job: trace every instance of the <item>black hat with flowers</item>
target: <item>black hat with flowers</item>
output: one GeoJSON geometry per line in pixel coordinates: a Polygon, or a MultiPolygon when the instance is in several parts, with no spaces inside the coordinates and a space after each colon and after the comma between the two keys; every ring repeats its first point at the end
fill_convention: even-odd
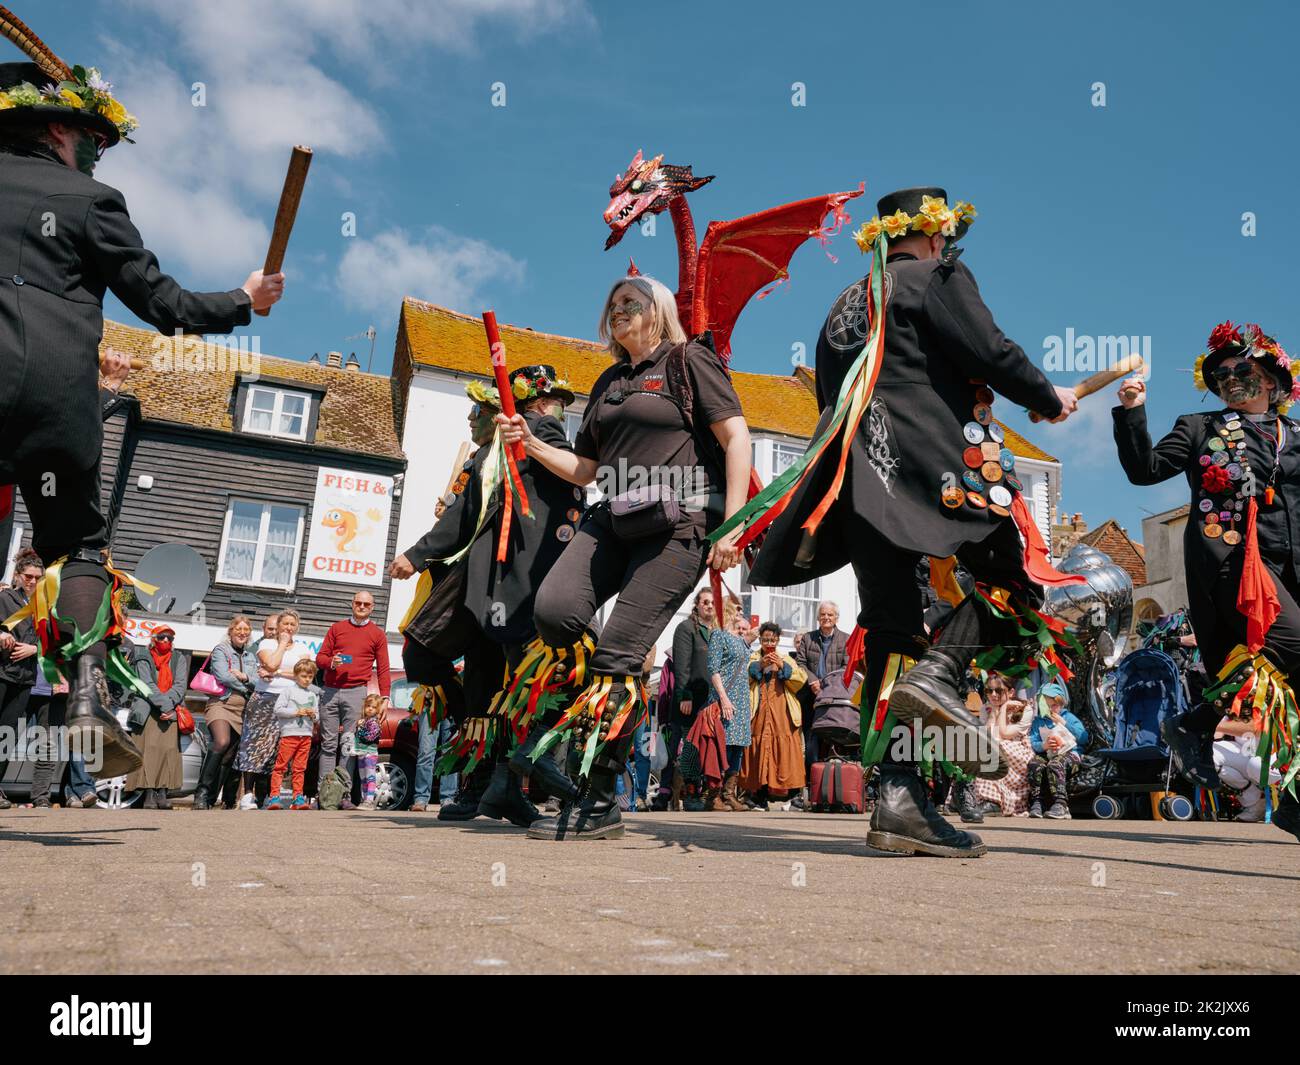
{"type": "Polygon", "coordinates": [[[511,390],[516,400],[522,402],[541,397],[557,398],[566,406],[574,402],[575,396],[567,380],[560,378],[554,366],[547,364],[535,364],[518,368],[510,373],[511,390]]]}
{"type": "Polygon", "coordinates": [[[882,233],[891,241],[918,231],[928,236],[941,235],[953,243],[963,237],[977,213],[971,203],[961,202],[948,206],[946,189],[938,187],[913,187],[892,192],[879,200],[877,206],[878,213],[853,235],[863,253],[870,253],[882,233]]]}
{"type": "Polygon", "coordinates": [[[112,86],[103,80],[98,69],[67,65],[7,8],[0,6],[0,35],[9,38],[27,55],[30,61],[0,64],[0,129],[29,124],[35,119],[85,128],[103,137],[107,145],[113,145],[136,129],[138,122],[112,95],[112,86]]]}
{"type": "Polygon", "coordinates": [[[1300,383],[1295,380],[1300,364],[1294,363],[1277,341],[1263,333],[1259,325],[1251,323],[1238,326],[1229,320],[1214,327],[1207,344],[1208,351],[1199,356],[1194,366],[1194,380],[1197,388],[1220,395],[1219,383],[1215,380],[1214,372],[1226,359],[1233,356],[1254,359],[1277,383],[1279,391],[1276,405],[1279,411],[1285,411],[1295,400],[1300,399],[1300,383]]]}

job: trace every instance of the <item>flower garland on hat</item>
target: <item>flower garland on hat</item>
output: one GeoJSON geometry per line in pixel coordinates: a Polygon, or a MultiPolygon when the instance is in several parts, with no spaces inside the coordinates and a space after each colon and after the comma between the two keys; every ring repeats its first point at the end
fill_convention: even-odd
{"type": "Polygon", "coordinates": [[[40,106],[54,106],[87,111],[102,116],[115,126],[124,139],[131,141],[129,134],[138,129],[139,121],[112,96],[112,85],[103,79],[98,69],[73,66],[71,79],[49,84],[40,90],[30,82],[24,82],[0,91],[0,110],[40,106]]]}
{"type": "Polygon", "coordinates": [[[958,226],[963,223],[969,224],[978,214],[971,203],[960,201],[950,208],[942,197],[933,197],[925,195],[918,214],[910,215],[900,209],[884,218],[875,215],[854,233],[854,238],[863,254],[870,254],[874,249],[877,241],[882,232],[891,240],[895,240],[911,231],[931,236],[938,234],[951,238],[956,237],[958,226]]]}
{"type": "Polygon", "coordinates": [[[1276,405],[1278,413],[1285,413],[1293,403],[1300,400],[1300,363],[1293,360],[1275,339],[1263,333],[1261,327],[1255,323],[1249,323],[1238,326],[1229,320],[1221,323],[1213,329],[1207,342],[1208,351],[1198,355],[1193,368],[1193,379],[1195,387],[1202,392],[1210,391],[1204,375],[1204,364],[1209,355],[1229,347],[1243,348],[1242,356],[1250,358],[1271,358],[1280,368],[1289,373],[1292,379],[1292,386],[1288,396],[1280,397],[1276,405]]]}
{"type": "Polygon", "coordinates": [[[553,390],[573,391],[569,381],[562,378],[551,379],[543,374],[531,379],[522,372],[518,372],[514,377],[511,387],[512,393],[517,401],[528,401],[553,390]]]}
{"type": "Polygon", "coordinates": [[[501,405],[499,393],[496,387],[477,380],[471,380],[465,387],[466,395],[477,403],[500,409],[501,405]]]}

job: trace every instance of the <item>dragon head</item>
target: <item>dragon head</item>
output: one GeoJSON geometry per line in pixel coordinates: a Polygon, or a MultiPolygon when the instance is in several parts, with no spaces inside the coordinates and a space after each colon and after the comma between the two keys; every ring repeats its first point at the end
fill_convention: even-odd
{"type": "Polygon", "coordinates": [[[698,178],[693,175],[691,166],[662,165],[662,154],[649,160],[645,159],[639,149],[625,172],[617,177],[610,189],[611,201],[603,216],[611,231],[605,246],[607,250],[619,242],[630,227],[646,214],[658,214],[668,208],[674,200],[702,186],[712,180],[713,176],[698,178]]]}

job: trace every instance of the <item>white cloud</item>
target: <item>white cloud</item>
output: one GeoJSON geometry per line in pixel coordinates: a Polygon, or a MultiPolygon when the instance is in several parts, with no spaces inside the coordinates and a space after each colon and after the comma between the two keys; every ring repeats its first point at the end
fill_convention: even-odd
{"type": "MultiPolygon", "coordinates": [[[[316,153],[350,158],[389,149],[377,87],[389,86],[429,63],[428,50],[467,52],[488,32],[523,39],[566,22],[590,20],[583,0],[280,0],[226,0],[222,3],[177,3],[173,0],[136,0],[130,5],[155,26],[126,44],[107,40],[101,66],[119,98],[142,122],[134,144],[113,149],[96,175],[122,190],[147,244],[187,284],[235,287],[264,257],[272,214],[292,144],[308,143],[316,153]],[[197,81],[206,86],[206,107],[193,107],[190,87],[197,81]]],[[[483,279],[476,271],[493,256],[467,251],[476,242],[465,242],[458,251],[471,274],[463,282],[472,290],[483,279]]],[[[519,266],[505,256],[505,273],[519,266]]]]}
{"type": "Polygon", "coordinates": [[[388,230],[371,239],[353,238],[338,267],[338,286],[346,303],[353,308],[391,314],[403,296],[409,295],[455,308],[476,305],[485,290],[493,284],[519,284],[524,277],[524,263],[482,241],[461,237],[433,226],[421,238],[413,238],[401,229],[388,230]]]}

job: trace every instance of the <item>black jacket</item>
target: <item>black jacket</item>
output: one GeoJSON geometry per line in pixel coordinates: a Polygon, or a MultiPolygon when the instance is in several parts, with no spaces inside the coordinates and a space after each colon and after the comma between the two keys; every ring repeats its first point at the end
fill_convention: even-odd
{"type": "Polygon", "coordinates": [[[41,470],[88,469],[99,461],[102,439],[97,350],[103,333],[102,300],[111,289],[134,314],[163,332],[221,333],[250,322],[250,299],[242,290],[214,293],[191,293],[160,271],[155,256],[145,249],[120,193],[75,170],[45,158],[0,152],[0,343],[0,484],[18,481],[18,471],[37,462],[41,470]]]}
{"type": "MultiPolygon", "coordinates": [[[[848,510],[897,547],[937,557],[953,556],[962,545],[983,541],[1001,523],[1012,519],[966,504],[951,510],[941,502],[941,489],[966,471],[964,426],[972,421],[978,381],[1023,407],[1053,418],[1062,409],[1056,391],[1020,348],[1000,331],[981,297],[971,272],[960,262],[949,264],[899,255],[885,269],[885,351],[872,399],[851,445],[844,485],[831,510],[848,510]]],[[[755,584],[777,586],[801,583],[848,565],[853,544],[846,542],[842,523],[829,513],[818,530],[815,546],[804,545],[803,524],[829,487],[840,453],[837,445],[826,450],[782,516],[769,529],[750,577],[755,584]],[[794,564],[801,551],[808,565],[794,564]]],[[[822,413],[814,439],[828,426],[840,386],[867,339],[867,277],[840,293],[822,328],[815,357],[818,400],[822,413]]]]}
{"type": "Polygon", "coordinates": [[[674,697],[679,706],[682,701],[691,700],[695,709],[700,709],[707,700],[710,690],[710,675],[707,667],[708,645],[707,631],[701,632],[701,625],[689,616],[675,628],[672,644],[672,652],[674,683],[674,697]]]}
{"type": "MultiPolygon", "coordinates": [[[[11,652],[0,651],[0,682],[28,688],[35,683],[38,660],[35,655],[20,661],[12,661],[11,652]]],[[[0,624],[26,604],[27,598],[19,588],[0,588],[0,624]]],[[[37,638],[34,624],[30,618],[26,618],[14,626],[12,633],[18,643],[37,644],[37,638]]]]}
{"type": "MultiPolygon", "coordinates": [[[[1227,410],[1179,416],[1170,432],[1153,445],[1149,434],[1145,406],[1113,409],[1114,435],[1122,468],[1133,485],[1152,485],[1182,474],[1187,480],[1193,497],[1184,536],[1184,557],[1191,621],[1208,668],[1215,673],[1236,637],[1222,633],[1211,598],[1214,583],[1221,579],[1236,579],[1245,545],[1244,505],[1235,527],[1243,536],[1236,545],[1222,535],[1208,536],[1203,532],[1207,517],[1200,500],[1210,499],[1219,515],[1247,500],[1238,477],[1227,491],[1209,492],[1203,486],[1206,467],[1201,456],[1216,454],[1209,441],[1220,436],[1227,410]]],[[[1280,585],[1287,587],[1293,597],[1300,599],[1294,576],[1300,566],[1300,422],[1282,417],[1285,436],[1271,505],[1263,493],[1274,459],[1273,448],[1252,432],[1244,435],[1250,467],[1257,479],[1257,539],[1262,559],[1280,585]]],[[[1222,532],[1234,528],[1233,523],[1221,519],[1216,523],[1222,532]]]]}
{"type": "MultiPolygon", "coordinates": [[[[517,465],[533,517],[525,517],[514,507],[506,562],[495,561],[502,517],[500,487],[488,503],[487,517],[469,551],[464,580],[464,604],[490,639],[503,644],[524,644],[537,635],[532,616],[536,591],[573,535],[585,505],[585,491],[526,458],[517,465]]],[[[477,524],[482,500],[481,469],[490,449],[483,446],[469,461],[473,476],[430,531],[404,554],[420,572],[434,560],[448,557],[469,543],[477,524]]],[[[572,450],[560,421],[552,416],[529,412],[524,415],[533,435],[556,448],[572,450]]],[[[418,630],[430,619],[412,619],[418,630]]]]}

